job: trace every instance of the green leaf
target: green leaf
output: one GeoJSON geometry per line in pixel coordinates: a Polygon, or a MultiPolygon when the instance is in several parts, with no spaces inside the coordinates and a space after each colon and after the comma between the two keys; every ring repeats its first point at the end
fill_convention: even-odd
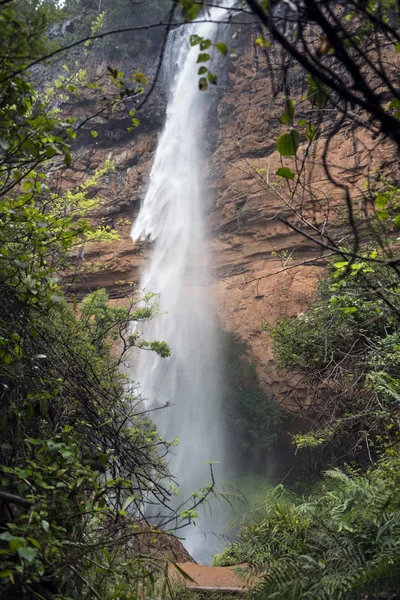
{"type": "Polygon", "coordinates": [[[341,262],[334,263],[335,270],[336,269],[342,269],[348,266],[349,262],[347,261],[339,261],[341,262]]]}
{"type": "Polygon", "coordinates": [[[266,48],[271,46],[271,42],[263,37],[258,37],[256,40],[256,45],[266,48]]]}
{"type": "Polygon", "coordinates": [[[58,153],[58,150],[53,146],[48,146],[46,149],[46,156],[49,160],[51,158],[58,153]]]}
{"type": "Polygon", "coordinates": [[[130,505],[130,504],[138,497],[134,495],[130,495],[125,501],[123,505],[122,510],[125,511],[130,505]]]}
{"type": "Polygon", "coordinates": [[[199,68],[198,73],[200,75],[204,75],[208,71],[207,67],[203,66],[199,68]]]}
{"type": "Polygon", "coordinates": [[[184,17],[186,22],[194,20],[198,15],[200,9],[200,5],[195,3],[195,0],[180,0],[179,3],[180,6],[184,17]]]}
{"type": "Polygon", "coordinates": [[[399,117],[400,115],[400,100],[396,98],[397,99],[392,100],[389,106],[390,109],[395,109],[394,116],[399,117]]]}
{"type": "Polygon", "coordinates": [[[32,418],[34,414],[34,408],[33,404],[29,404],[27,408],[26,415],[26,419],[28,423],[32,418]]]}
{"type": "Polygon", "coordinates": [[[294,100],[287,100],[285,104],[285,109],[283,114],[279,119],[282,124],[289,124],[292,122],[294,115],[294,108],[295,104],[294,100]]]}
{"type": "Polygon", "coordinates": [[[9,545],[11,552],[19,552],[19,549],[26,546],[26,542],[24,538],[16,537],[12,536],[9,540],[9,545]]]}
{"type": "Polygon", "coordinates": [[[214,74],[209,71],[208,74],[208,80],[211,84],[216,85],[217,83],[217,75],[214,74]]]}
{"type": "Polygon", "coordinates": [[[400,215],[397,215],[394,221],[394,225],[396,229],[400,229],[400,215]]]}
{"type": "Polygon", "coordinates": [[[216,50],[225,56],[228,54],[228,49],[227,45],[223,42],[219,42],[215,44],[215,48],[218,49],[216,50]]]}
{"type": "Polygon", "coordinates": [[[385,208],[388,202],[388,198],[386,194],[382,193],[384,194],[380,194],[376,197],[375,202],[376,207],[380,209],[385,208]]]}
{"type": "Polygon", "coordinates": [[[276,174],[277,175],[286,179],[290,179],[291,180],[295,179],[296,175],[295,174],[290,168],[285,167],[281,167],[277,169],[276,174]]]}
{"type": "Polygon", "coordinates": [[[200,91],[204,91],[207,90],[208,86],[207,80],[205,77],[201,77],[199,80],[199,87],[200,91]]]}
{"type": "Polygon", "coordinates": [[[203,38],[202,38],[196,34],[194,34],[190,36],[190,44],[192,47],[196,45],[200,44],[203,38]]]}
{"type": "Polygon", "coordinates": [[[200,50],[202,51],[206,50],[212,46],[212,41],[209,39],[203,39],[200,43],[200,50]]]}
{"type": "Polygon", "coordinates": [[[69,151],[65,152],[64,162],[67,167],[71,165],[72,161],[72,157],[69,151]]]}
{"type": "Polygon", "coordinates": [[[33,141],[32,139],[28,138],[21,144],[21,149],[26,150],[26,151],[31,153],[35,158],[39,158],[40,153],[39,152],[39,148],[38,144],[33,141]]]}
{"type": "Polygon", "coordinates": [[[375,214],[380,221],[384,221],[389,219],[391,217],[386,209],[381,209],[377,211],[376,212],[375,214]]]}
{"type": "Polygon", "coordinates": [[[306,139],[309,141],[313,141],[316,137],[316,129],[314,125],[313,124],[309,124],[307,127],[306,132],[306,139]]]}
{"type": "Polygon", "coordinates": [[[210,56],[208,53],[200,53],[197,60],[197,63],[205,62],[209,61],[211,57],[210,56]]]}
{"type": "Polygon", "coordinates": [[[48,400],[42,397],[40,400],[39,404],[40,412],[43,416],[46,416],[48,413],[49,409],[49,405],[48,400]]]}
{"type": "Polygon", "coordinates": [[[38,552],[36,548],[26,547],[20,547],[18,550],[18,554],[24,559],[29,562],[32,562],[36,557],[38,552]]]}
{"type": "Polygon", "coordinates": [[[93,138],[97,138],[99,134],[98,133],[98,132],[94,130],[90,130],[92,131],[90,132],[93,138]]]}
{"type": "Polygon", "coordinates": [[[300,135],[297,130],[293,130],[288,133],[283,134],[278,138],[276,146],[279,153],[283,156],[291,156],[295,155],[299,146],[300,142],[300,135]]]}
{"type": "Polygon", "coordinates": [[[200,10],[200,6],[196,4],[197,5],[192,6],[192,8],[185,13],[185,20],[189,22],[190,21],[192,21],[197,18],[198,15],[200,10]]]}
{"type": "Polygon", "coordinates": [[[178,562],[170,562],[171,566],[175,568],[178,572],[184,579],[185,580],[196,584],[196,581],[185,571],[176,563],[178,562]]]}
{"type": "Polygon", "coordinates": [[[311,75],[309,73],[308,78],[309,86],[307,92],[307,97],[311,104],[323,109],[326,105],[329,95],[329,88],[311,75]]]}
{"type": "Polygon", "coordinates": [[[44,530],[44,531],[48,532],[49,530],[49,526],[50,528],[49,522],[45,520],[42,520],[41,523],[42,527],[44,530]]]}

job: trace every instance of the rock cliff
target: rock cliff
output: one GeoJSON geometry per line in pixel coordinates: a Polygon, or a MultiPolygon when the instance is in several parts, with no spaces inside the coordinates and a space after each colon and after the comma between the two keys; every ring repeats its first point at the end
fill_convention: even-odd
{"type": "MultiPolygon", "coordinates": [[[[225,61],[217,90],[209,91],[211,108],[204,126],[205,157],[204,174],[204,193],[212,268],[211,287],[220,324],[224,329],[237,332],[248,343],[264,384],[286,410],[295,409],[286,397],[288,390],[277,373],[268,334],[262,331],[263,322],[273,324],[280,318],[293,316],[306,309],[312,300],[318,278],[326,264],[323,250],[279,221],[278,216],[289,217],[301,228],[302,222],[297,213],[301,204],[302,214],[321,224],[334,213],[340,219],[339,203],[343,191],[329,183],[323,170],[317,142],[307,188],[300,194],[297,207],[288,203],[285,186],[274,174],[281,162],[274,145],[283,128],[278,117],[283,113],[283,100],[274,94],[273,83],[263,52],[254,42],[255,36],[247,32],[239,46],[237,56],[225,61]]],[[[77,157],[67,184],[77,183],[108,159],[113,161],[116,169],[104,178],[99,193],[103,199],[101,214],[95,216],[116,227],[120,234],[119,242],[91,244],[77,258],[79,276],[74,276],[72,290],[80,296],[101,286],[107,288],[111,297],[118,298],[129,282],[138,283],[141,266],[151,250],[151,245],[147,243],[133,245],[129,233],[144,194],[159,132],[163,121],[165,102],[159,86],[143,113],[141,126],[127,134],[126,112],[118,112],[110,121],[98,122],[99,137],[94,140],[87,136],[76,150],[77,157]]],[[[356,196],[358,187],[363,185],[366,173],[385,160],[386,146],[374,154],[373,165],[370,150],[379,142],[365,132],[361,134],[349,123],[334,137],[328,158],[335,174],[351,185],[356,196]]],[[[298,86],[300,100],[305,85],[299,77],[298,86]]]]}

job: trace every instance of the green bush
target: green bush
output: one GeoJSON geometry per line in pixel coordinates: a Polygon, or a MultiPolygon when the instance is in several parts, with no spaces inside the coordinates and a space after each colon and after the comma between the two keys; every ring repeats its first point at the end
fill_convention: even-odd
{"type": "Polygon", "coordinates": [[[341,457],[340,462],[344,462],[354,456],[367,461],[394,431],[395,405],[394,399],[398,388],[397,379],[398,367],[397,342],[400,323],[397,308],[398,287],[395,275],[381,267],[375,270],[368,266],[366,274],[362,269],[354,269],[347,274],[342,263],[335,263],[329,274],[321,282],[316,301],[316,306],[292,319],[282,320],[275,328],[270,328],[274,352],[283,373],[296,371],[302,379],[302,389],[308,389],[307,399],[302,399],[306,418],[313,412],[314,423],[309,433],[294,436],[298,446],[321,447],[322,463],[332,461],[332,455],[341,457]],[[390,296],[390,304],[375,289],[379,286],[385,288],[390,296]]]}
{"type": "MultiPolygon", "coordinates": [[[[144,347],[167,357],[170,350],[164,341],[147,342],[131,332],[153,316],[157,302],[149,295],[144,306],[139,307],[126,296],[126,307],[110,306],[105,290],[97,290],[84,299],[80,307],[63,282],[72,283],[64,274],[79,276],[79,261],[73,260],[77,247],[95,240],[116,240],[116,233],[106,226],[92,227],[87,219],[100,200],[92,193],[102,175],[113,167],[109,163],[73,190],[54,191],[51,186],[56,174],[72,164],[70,144],[80,130],[75,119],[66,117],[48,100],[55,90],[37,91],[29,64],[57,48],[46,36],[60,15],[57,7],[47,2],[24,0],[0,3],[0,49],[3,57],[0,66],[0,485],[0,596],[6,600],[36,600],[40,599],[81,600],[92,598],[127,600],[153,594],[157,578],[165,576],[165,561],[149,552],[146,556],[136,550],[135,539],[142,534],[141,520],[150,497],[167,505],[172,493],[165,456],[170,445],[163,442],[137,396],[135,387],[122,372],[121,367],[129,358],[132,346],[144,347]]],[[[167,510],[159,525],[168,529],[185,524],[190,518],[167,510]]],[[[73,75],[57,79],[55,89],[74,94],[73,75]]],[[[210,486],[184,506],[188,515],[210,490],[210,486]]],[[[158,530],[148,525],[145,533],[157,542],[158,530]]]]}
{"type": "Polygon", "coordinates": [[[273,446],[277,438],[277,431],[281,416],[279,407],[263,390],[258,379],[255,364],[250,360],[248,347],[237,334],[223,332],[223,346],[222,351],[225,358],[223,389],[223,408],[227,419],[231,434],[244,453],[248,455],[261,454],[273,446]]]}
{"type": "Polygon", "coordinates": [[[221,566],[247,561],[251,572],[262,574],[257,596],[266,600],[277,598],[288,600],[302,598],[311,600],[360,599],[371,593],[381,594],[381,598],[388,598],[400,583],[400,548],[398,542],[400,531],[400,504],[398,491],[399,479],[399,453],[388,451],[375,467],[363,475],[354,471],[331,470],[327,473],[321,487],[307,498],[296,498],[279,486],[267,495],[265,516],[243,526],[236,542],[217,556],[214,563],[221,566]]]}
{"type": "Polygon", "coordinates": [[[309,389],[305,412],[314,418],[309,432],[293,436],[297,447],[313,447],[315,456],[325,468],[340,457],[342,468],[329,469],[306,497],[297,496],[280,486],[265,493],[265,511],[247,519],[241,526],[235,542],[215,557],[215,564],[224,565],[247,561],[250,571],[262,576],[255,595],[261,599],[354,600],[396,597],[400,584],[400,553],[399,448],[400,352],[399,289],[396,274],[382,267],[373,268],[361,260],[354,264],[336,263],[321,283],[315,307],[294,319],[286,320],[271,329],[274,349],[282,369],[288,369],[292,378],[294,368],[302,378],[302,386],[309,389]]]}

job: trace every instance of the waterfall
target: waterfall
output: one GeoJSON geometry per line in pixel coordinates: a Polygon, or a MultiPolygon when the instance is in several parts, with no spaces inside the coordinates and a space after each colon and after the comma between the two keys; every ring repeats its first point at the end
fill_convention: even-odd
{"type": "MultiPolygon", "coordinates": [[[[169,96],[164,129],[160,137],[150,176],[148,191],[131,234],[133,240],[146,239],[152,242],[152,256],[144,266],[140,286],[141,291],[158,293],[160,314],[151,321],[144,332],[144,339],[166,341],[171,349],[171,357],[165,360],[150,352],[141,352],[137,359],[133,376],[140,385],[148,406],[155,407],[170,402],[172,406],[151,414],[163,439],[180,438],[170,457],[170,467],[179,484],[179,500],[186,499],[201,486],[210,483],[210,468],[205,461],[218,461],[214,468],[217,481],[225,478],[227,473],[226,466],[224,431],[220,402],[219,361],[212,299],[210,294],[209,251],[204,229],[204,201],[205,189],[202,158],[203,119],[211,92],[200,92],[198,85],[198,65],[199,46],[190,47],[189,36],[194,33],[207,39],[214,39],[219,25],[214,22],[196,22],[171,32],[166,53],[166,67],[169,96]]],[[[204,532],[218,533],[222,530],[221,509],[215,508],[211,517],[204,518],[200,509],[198,525],[184,532],[186,549],[199,561],[206,561],[218,546],[213,536],[204,537],[204,532]]],[[[227,14],[223,9],[215,7],[201,18],[217,21],[227,14]]]]}

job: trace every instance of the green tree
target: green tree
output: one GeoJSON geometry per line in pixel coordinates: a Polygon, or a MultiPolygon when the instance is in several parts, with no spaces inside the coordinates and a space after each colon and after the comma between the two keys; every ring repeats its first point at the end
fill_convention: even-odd
{"type": "Polygon", "coordinates": [[[68,297],[59,280],[59,271],[69,269],[74,248],[98,239],[115,239],[117,233],[101,224],[93,228],[88,220],[99,201],[94,193],[99,180],[113,165],[107,164],[75,189],[55,193],[51,185],[53,176],[72,164],[70,144],[89,117],[79,122],[66,116],[54,103],[77,95],[87,85],[79,65],[72,75],[68,68],[46,89],[37,87],[38,73],[32,66],[58,51],[57,44],[46,36],[65,14],[53,4],[26,0],[0,2],[0,239],[0,429],[0,596],[7,599],[74,599],[95,598],[127,600],[152,593],[158,577],[166,578],[165,560],[151,552],[136,552],[135,537],[146,534],[156,546],[159,531],[152,523],[143,525],[146,502],[157,502],[167,508],[157,524],[168,534],[189,522],[197,506],[212,491],[213,483],[174,512],[167,509],[172,490],[166,457],[170,443],[163,442],[149,418],[133,384],[122,374],[121,365],[129,361],[132,346],[145,347],[166,357],[170,351],[165,341],[146,341],[131,331],[158,311],[154,297],[148,296],[143,307],[127,299],[125,307],[110,307],[106,293],[100,289],[87,297],[79,308],[72,297],[68,297]]]}

